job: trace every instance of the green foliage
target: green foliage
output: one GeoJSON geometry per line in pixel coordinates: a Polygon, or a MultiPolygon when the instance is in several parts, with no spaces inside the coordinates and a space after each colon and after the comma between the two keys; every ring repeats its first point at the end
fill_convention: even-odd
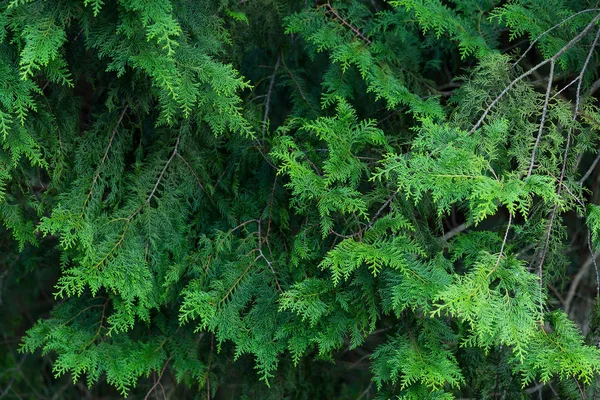
{"type": "Polygon", "coordinates": [[[188,398],[395,398],[399,399],[526,398],[531,392],[573,398],[596,395],[600,362],[597,340],[597,312],[578,316],[574,302],[599,295],[595,285],[579,286],[593,271],[600,238],[597,173],[598,117],[599,11],[591,1],[527,0],[498,3],[486,0],[296,1],[64,0],[0,1],[0,264],[8,266],[0,272],[0,331],[11,346],[0,358],[0,396],[79,398],[83,395],[188,398]],[[21,377],[44,376],[30,383],[21,377]]]}

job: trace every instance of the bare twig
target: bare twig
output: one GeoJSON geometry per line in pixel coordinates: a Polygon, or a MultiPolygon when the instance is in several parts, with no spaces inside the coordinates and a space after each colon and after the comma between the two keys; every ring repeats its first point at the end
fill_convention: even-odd
{"type": "Polygon", "coordinates": [[[512,221],[512,213],[509,212],[509,218],[506,230],[504,235],[503,240],[499,254],[495,264],[495,268],[498,266],[503,255],[504,249],[507,242],[508,237],[508,233],[509,233],[512,221]]]}
{"type": "MultiPolygon", "coordinates": [[[[372,387],[373,381],[370,381],[370,382],[366,389],[358,396],[356,400],[359,400],[363,398],[364,397],[368,398],[368,396],[370,392],[372,387]]],[[[370,357],[370,354],[369,355],[370,357]]]]}
{"type": "Polygon", "coordinates": [[[570,82],[554,94],[551,98],[552,99],[559,97],[564,98],[564,96],[561,96],[562,92],[563,92],[567,89],[573,84],[577,82],[579,80],[579,76],[578,76],[575,78],[570,82]]]}
{"type": "Polygon", "coordinates": [[[578,85],[576,93],[576,101],[574,113],[573,117],[573,121],[575,121],[578,115],[580,105],[581,101],[581,89],[585,72],[588,66],[597,43],[600,36],[600,28],[596,34],[585,61],[580,73],[578,77],[579,79],[578,85]]]}
{"type": "Polygon", "coordinates": [[[326,13],[330,13],[334,15],[334,17],[338,20],[344,25],[350,29],[367,44],[370,45],[372,42],[360,32],[357,28],[353,26],[349,23],[337,13],[335,9],[331,6],[330,1],[328,0],[326,4],[324,4],[324,5],[326,9],[326,13]]]}
{"type": "MultiPolygon", "coordinates": [[[[576,93],[576,101],[572,119],[573,123],[577,119],[581,100],[580,94],[584,75],[599,38],[600,38],[600,28],[597,32],[592,45],[580,72],[579,76],[579,80],[576,93]]],[[[558,201],[554,206],[551,213],[545,242],[538,268],[538,274],[540,278],[540,284],[542,284],[542,270],[545,257],[547,253],[554,220],[555,218],[558,206],[558,201]]],[[[562,191],[568,156],[573,130],[571,127],[568,132],[566,145],[564,152],[560,178],[558,179],[557,197],[559,197],[562,191]]],[[[533,156],[529,171],[531,171],[533,164],[533,156]]],[[[554,65],[552,62],[551,73],[554,65]]],[[[595,259],[592,255],[591,259],[595,261],[595,259]]]]}
{"type": "Polygon", "coordinates": [[[553,59],[550,64],[550,70],[548,82],[543,107],[542,114],[537,136],[532,151],[530,165],[528,170],[527,177],[530,177],[534,166],[536,153],[543,130],[548,108],[551,89],[552,87],[552,79],[554,72],[554,68],[555,64],[553,59]]]}
{"type": "Polygon", "coordinates": [[[386,201],[376,212],[367,225],[363,229],[362,227],[356,232],[349,235],[344,235],[339,233],[332,229],[329,232],[340,238],[345,239],[353,238],[357,236],[362,237],[363,232],[364,232],[371,228],[377,220],[385,208],[389,206],[389,205],[397,195],[400,192],[398,188],[394,193],[393,192],[386,201]]]}
{"type": "Polygon", "coordinates": [[[591,260],[594,267],[596,278],[596,286],[597,292],[595,297],[600,298],[600,276],[597,263],[596,261],[596,257],[592,250],[591,239],[591,233],[588,229],[587,244],[587,245],[591,260]]]}
{"type": "Polygon", "coordinates": [[[262,130],[263,136],[266,129],[269,111],[270,109],[270,104],[273,87],[275,82],[275,78],[279,68],[281,59],[281,54],[279,54],[274,68],[274,71],[271,77],[268,90],[266,97],[265,109],[263,119],[263,125],[262,130]]]}
{"type": "Polygon", "coordinates": [[[589,168],[579,181],[579,185],[583,185],[583,184],[587,179],[593,171],[600,160],[600,149],[595,159],[589,168]]]}
{"type": "Polygon", "coordinates": [[[270,257],[273,258],[273,255],[268,240],[270,232],[272,219],[272,211],[274,199],[275,190],[278,178],[278,176],[276,173],[272,187],[268,206],[269,208],[268,222],[267,227],[267,231],[265,237],[265,241],[267,245],[269,252],[270,257]]]}
{"type": "Polygon", "coordinates": [[[573,300],[577,291],[577,289],[581,281],[586,275],[592,265],[596,266],[596,260],[600,255],[600,251],[594,253],[592,257],[588,257],[584,263],[581,266],[579,270],[573,279],[563,303],[563,308],[565,313],[569,314],[573,300]]]}
{"type": "MultiPolygon", "coordinates": [[[[0,399],[4,398],[12,389],[12,385],[16,378],[14,374],[0,395],[0,399]]],[[[20,371],[20,369],[27,357],[27,354],[25,354],[16,366],[16,367],[5,370],[0,376],[2,376],[7,373],[9,372],[16,371],[20,371]]]]}
{"type": "Polygon", "coordinates": [[[190,164],[181,154],[182,153],[176,152],[177,156],[184,162],[190,171],[193,175],[202,191],[206,193],[206,191],[198,176],[190,164]]]}
{"type": "MultiPolygon", "coordinates": [[[[143,400],[147,400],[152,392],[156,389],[159,384],[172,356],[170,356],[166,361],[163,367],[157,380],[148,392],[143,400]]],[[[163,390],[163,396],[164,394],[164,388],[163,390]]]]}
{"type": "Polygon", "coordinates": [[[250,223],[256,222],[257,223],[260,221],[257,219],[251,219],[249,220],[248,220],[239,224],[235,227],[229,230],[230,235],[232,233],[236,230],[250,223]]]}
{"type": "Polygon", "coordinates": [[[539,63],[510,82],[492,102],[487,107],[480,118],[469,132],[472,133],[479,128],[491,110],[503,97],[514,86],[519,82],[543,66],[549,63],[554,63],[561,56],[583,38],[596,23],[600,18],[600,14],[597,14],[591,21],[582,31],[558,51],[554,56],[539,63]]]}
{"type": "Polygon", "coordinates": [[[211,366],[214,347],[214,335],[211,335],[211,348],[207,365],[206,374],[207,394],[207,400],[211,400],[211,390],[210,379],[209,374],[211,366]]]}
{"type": "Polygon", "coordinates": [[[598,79],[591,85],[589,93],[590,96],[594,94],[600,87],[600,79],[598,79]]]}
{"type": "Polygon", "coordinates": [[[558,23],[553,26],[541,34],[534,40],[532,41],[530,45],[521,56],[513,65],[513,67],[517,65],[528,53],[541,38],[553,30],[561,26],[565,23],[579,15],[590,12],[600,11],[600,9],[596,8],[589,9],[583,10],[572,15],[558,23]]]}
{"type": "Polygon", "coordinates": [[[586,396],[584,391],[580,384],[575,376],[574,375],[572,379],[575,381],[575,382],[579,390],[581,395],[581,399],[583,400],[587,399],[587,396],[586,396]]]}
{"type": "Polygon", "coordinates": [[[102,308],[101,315],[98,328],[94,336],[85,346],[84,349],[85,349],[89,346],[99,337],[101,332],[104,327],[104,321],[106,317],[106,308],[110,300],[108,297],[102,306],[102,308]]]}
{"type": "Polygon", "coordinates": [[[177,139],[174,149],[171,155],[165,164],[152,190],[149,196],[146,201],[146,204],[150,204],[149,203],[153,197],[167,169],[173,158],[174,158],[178,151],[178,147],[180,142],[180,135],[177,139]]]}
{"type": "Polygon", "coordinates": [[[261,218],[258,222],[258,249],[259,257],[260,257],[266,262],[270,269],[274,277],[275,282],[278,290],[280,293],[284,293],[278,281],[276,273],[271,262],[264,254],[262,250],[262,244],[263,240],[261,234],[262,216],[261,218]]]}
{"type": "Polygon", "coordinates": [[[388,206],[393,200],[397,195],[399,193],[399,189],[397,189],[378,210],[373,217],[369,223],[365,228],[363,231],[366,230],[370,229],[376,221],[383,210],[388,207],[388,206]]]}
{"type": "Polygon", "coordinates": [[[468,227],[466,223],[462,223],[444,234],[442,238],[445,242],[449,240],[458,234],[462,232],[468,228],[466,227],[468,227]]]}

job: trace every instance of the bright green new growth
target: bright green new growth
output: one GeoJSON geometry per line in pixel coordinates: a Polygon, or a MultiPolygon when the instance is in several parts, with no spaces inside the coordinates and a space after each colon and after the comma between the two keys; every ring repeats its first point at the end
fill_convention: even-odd
{"type": "Polygon", "coordinates": [[[233,365],[246,366],[235,395],[256,398],[359,396],[408,399],[518,398],[540,383],[572,399],[595,393],[600,365],[597,343],[585,344],[580,329],[562,309],[554,294],[575,265],[566,253],[572,233],[565,218],[584,217],[591,237],[583,239],[585,254],[600,249],[600,209],[584,175],[598,143],[597,74],[600,11],[589,1],[516,0],[500,6],[485,0],[361,1],[178,1],[22,1],[0,2],[0,219],[26,258],[30,246],[57,248],[61,254],[51,267],[60,270],[53,311],[28,330],[19,349],[52,356],[54,374],[93,385],[104,380],[122,395],[156,393],[165,374],[209,399],[226,386],[233,365]],[[372,387],[339,391],[316,379],[322,360],[338,362],[349,352],[368,365],[372,387]],[[522,55],[507,46],[524,39],[540,52],[522,55]],[[447,73],[452,94],[438,89],[447,73]]]}

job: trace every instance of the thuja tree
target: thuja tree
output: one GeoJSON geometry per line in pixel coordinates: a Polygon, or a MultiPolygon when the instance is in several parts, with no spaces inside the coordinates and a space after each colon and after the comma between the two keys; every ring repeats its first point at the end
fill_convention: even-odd
{"type": "Polygon", "coordinates": [[[597,297],[600,214],[597,165],[600,10],[595,1],[543,0],[402,0],[398,1],[152,0],[0,0],[0,218],[2,222],[0,291],[3,344],[0,398],[79,398],[94,395],[169,398],[390,398],[413,399],[561,397],[596,397],[600,364],[598,315],[591,306],[597,297]]]}

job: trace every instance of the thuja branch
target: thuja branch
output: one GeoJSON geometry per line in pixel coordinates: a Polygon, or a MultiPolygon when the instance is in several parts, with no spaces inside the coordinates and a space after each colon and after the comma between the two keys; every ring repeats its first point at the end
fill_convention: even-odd
{"type": "Polygon", "coordinates": [[[571,40],[550,58],[539,63],[510,82],[490,104],[486,108],[479,119],[468,133],[472,133],[479,128],[489,113],[498,103],[515,85],[528,76],[532,74],[537,70],[549,63],[555,63],[564,53],[570,49],[584,37],[594,26],[600,18],[600,14],[597,14],[580,33],[571,40]]]}
{"type": "Polygon", "coordinates": [[[106,315],[106,308],[108,304],[110,299],[108,297],[102,306],[102,310],[98,328],[94,336],[84,347],[84,349],[85,349],[94,342],[96,338],[100,336],[101,331],[104,326],[103,325],[106,315]]]}
{"type": "MultiPolygon", "coordinates": [[[[600,37],[600,28],[597,32],[591,47],[578,77],[578,84],[576,94],[576,101],[572,119],[575,123],[579,113],[580,102],[583,77],[591,59],[594,50],[600,37]]],[[[541,282],[543,272],[542,268],[548,249],[551,234],[554,221],[558,207],[558,201],[554,206],[550,216],[549,225],[547,229],[547,233],[546,238],[538,267],[538,273],[541,282]]],[[[557,197],[559,197],[561,193],[567,164],[568,154],[572,137],[572,126],[568,132],[566,145],[564,151],[561,172],[558,182],[557,197]]],[[[529,172],[531,172],[535,155],[536,148],[539,140],[539,133],[536,141],[536,145],[533,150],[532,159],[529,172]]],[[[595,260],[593,252],[592,253],[590,248],[590,255],[593,260],[595,260]]],[[[548,86],[551,86],[551,80],[550,78],[548,86]]],[[[546,101],[548,97],[548,93],[547,91],[546,101]]],[[[551,63],[552,67],[555,63],[551,63]]],[[[548,107],[546,103],[544,107],[548,107]]],[[[541,132],[541,125],[540,127],[540,134],[541,132]]]]}
{"type": "Polygon", "coordinates": [[[93,192],[96,183],[100,175],[101,170],[107,158],[113,142],[119,127],[124,117],[128,107],[125,107],[122,112],[114,129],[110,138],[104,154],[93,178],[91,186],[82,207],[81,216],[83,216],[86,206],[93,192]]]}
{"type": "Polygon", "coordinates": [[[122,233],[119,238],[115,244],[99,262],[95,264],[94,269],[99,268],[117,249],[123,242],[132,220],[141,211],[144,206],[149,204],[155,193],[168,167],[173,159],[177,153],[180,140],[180,136],[178,136],[174,149],[162,170],[157,180],[154,185],[152,190],[145,202],[141,205],[132,213],[128,217],[124,219],[125,223],[125,226],[122,233]]]}
{"type": "Polygon", "coordinates": [[[381,214],[392,202],[399,192],[399,188],[392,193],[384,203],[376,212],[369,222],[365,225],[361,222],[362,227],[360,227],[358,231],[353,233],[349,235],[344,235],[339,233],[332,229],[331,228],[330,233],[340,238],[345,239],[353,238],[357,236],[362,239],[363,233],[369,230],[375,223],[379,218],[381,214]]]}
{"type": "Polygon", "coordinates": [[[565,24],[565,23],[582,14],[596,11],[600,11],[600,9],[596,8],[592,8],[590,9],[582,10],[564,19],[550,28],[545,31],[534,39],[530,44],[530,45],[521,56],[513,65],[513,67],[517,65],[533,48],[538,41],[547,34],[559,27],[565,24]]]}
{"type": "Polygon", "coordinates": [[[288,67],[286,64],[284,56],[280,59],[282,63],[284,68],[288,74],[294,85],[298,91],[298,92],[304,101],[308,106],[315,117],[318,117],[319,114],[314,108],[306,96],[302,88],[302,87],[293,73],[288,67]]]}

